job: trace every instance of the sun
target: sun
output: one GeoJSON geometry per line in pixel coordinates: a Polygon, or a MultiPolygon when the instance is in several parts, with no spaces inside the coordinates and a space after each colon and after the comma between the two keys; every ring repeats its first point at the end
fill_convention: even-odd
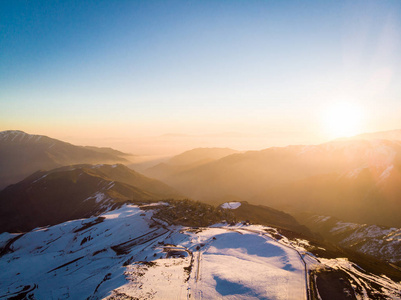
{"type": "Polygon", "coordinates": [[[326,109],[325,113],[323,113],[323,123],[326,131],[330,138],[350,137],[357,134],[361,132],[362,118],[363,116],[361,107],[355,104],[348,102],[336,102],[331,106],[326,109]]]}

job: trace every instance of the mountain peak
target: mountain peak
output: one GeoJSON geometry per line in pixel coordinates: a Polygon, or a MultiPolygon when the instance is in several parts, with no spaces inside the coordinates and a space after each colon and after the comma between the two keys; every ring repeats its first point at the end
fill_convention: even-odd
{"type": "Polygon", "coordinates": [[[0,142],[4,143],[21,144],[21,143],[26,144],[26,143],[33,144],[40,142],[41,143],[49,144],[54,142],[58,140],[55,140],[43,135],[29,134],[23,131],[19,130],[6,130],[8,131],[4,131],[0,132],[0,142]]]}
{"type": "Polygon", "coordinates": [[[19,181],[38,170],[50,170],[58,167],[79,164],[118,163],[125,163],[129,162],[126,158],[128,154],[109,148],[86,147],[78,146],[42,135],[29,134],[19,130],[8,130],[0,132],[0,190],[8,185],[19,181]]]}

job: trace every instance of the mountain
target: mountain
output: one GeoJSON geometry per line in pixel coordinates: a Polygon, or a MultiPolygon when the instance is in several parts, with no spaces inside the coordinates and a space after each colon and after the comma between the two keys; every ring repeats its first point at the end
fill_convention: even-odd
{"type": "Polygon", "coordinates": [[[229,155],[240,152],[229,148],[196,148],[191,150],[184,152],[170,159],[168,163],[172,165],[187,165],[199,163],[205,161],[211,161],[216,160],[229,155]]]}
{"type": "Polygon", "coordinates": [[[355,136],[353,139],[367,139],[386,140],[396,140],[401,141],[401,130],[396,130],[382,131],[370,133],[366,133],[355,136]]]}
{"type": "Polygon", "coordinates": [[[274,147],[259,151],[251,151],[233,154],[211,162],[173,173],[159,169],[160,173],[153,172],[153,177],[160,179],[185,194],[195,199],[210,203],[223,203],[227,197],[233,196],[251,203],[265,205],[282,210],[302,210],[331,215],[350,222],[375,224],[400,227],[401,223],[397,212],[401,210],[401,140],[351,139],[343,141],[335,141],[319,145],[303,146],[274,147]]]}
{"type": "Polygon", "coordinates": [[[245,201],[241,202],[230,202],[224,203],[219,206],[225,210],[230,219],[237,220],[242,220],[254,224],[258,224],[275,227],[281,230],[288,230],[299,234],[308,237],[314,237],[310,231],[307,227],[300,225],[294,217],[282,211],[277,210],[266,206],[260,205],[253,205],[245,201]]]}
{"type": "MultiPolygon", "coordinates": [[[[223,223],[200,228],[187,227],[158,220],[155,216],[169,210],[170,205],[175,205],[170,210],[185,212],[186,202],[172,204],[165,202],[147,205],[125,205],[116,210],[88,219],[75,220],[45,228],[39,228],[24,234],[2,233],[0,239],[0,297],[10,299],[224,299],[323,299],[401,299],[401,288],[399,271],[384,263],[377,266],[381,272],[377,273],[344,258],[329,258],[309,252],[312,247],[307,239],[289,238],[277,232],[275,228],[258,225],[244,225],[240,223],[231,226],[223,223]]],[[[372,260],[368,264],[377,263],[372,260]]]]}
{"type": "Polygon", "coordinates": [[[157,178],[161,180],[167,179],[167,180],[171,177],[191,169],[204,165],[222,158],[235,153],[239,153],[239,151],[227,148],[196,148],[180,154],[171,158],[166,162],[160,163],[142,172],[148,176],[157,178]]]}
{"type": "Polygon", "coordinates": [[[331,215],[349,222],[364,223],[400,227],[401,223],[398,212],[401,211],[401,176],[400,178],[401,165],[397,163],[396,166],[391,165],[386,168],[364,167],[356,169],[344,174],[334,173],[315,176],[278,186],[270,188],[252,200],[257,203],[263,203],[267,202],[274,207],[290,211],[308,211],[320,214],[331,215]]]}
{"type": "Polygon", "coordinates": [[[88,146],[84,146],[84,148],[95,151],[101,153],[108,154],[116,156],[126,157],[127,156],[131,156],[131,154],[122,152],[109,147],[100,147],[88,146]]]}
{"type": "Polygon", "coordinates": [[[343,247],[387,261],[401,265],[401,229],[374,225],[362,224],[346,222],[333,217],[327,216],[308,214],[300,214],[296,216],[299,221],[323,236],[327,240],[335,243],[343,247]]]}
{"type": "Polygon", "coordinates": [[[27,176],[39,170],[49,170],[57,167],[82,163],[96,164],[97,163],[128,163],[127,154],[109,148],[85,147],[77,146],[41,135],[33,135],[20,131],[4,131],[0,132],[0,190],[10,184],[15,183],[23,179],[27,176]]]}
{"type": "Polygon", "coordinates": [[[9,232],[28,231],[36,227],[56,224],[73,219],[88,217],[119,207],[125,202],[159,200],[176,197],[181,197],[175,190],[156,180],[148,178],[122,165],[77,165],[59,168],[49,171],[40,171],[35,173],[18,183],[9,186],[0,192],[0,232],[9,231],[9,232]]]}

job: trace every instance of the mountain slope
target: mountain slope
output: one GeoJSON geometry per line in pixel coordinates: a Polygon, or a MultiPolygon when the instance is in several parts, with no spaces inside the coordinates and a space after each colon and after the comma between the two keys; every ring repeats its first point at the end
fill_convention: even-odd
{"type": "Polygon", "coordinates": [[[289,211],[309,211],[319,214],[330,215],[349,222],[374,224],[401,227],[401,222],[398,211],[401,211],[401,164],[397,164],[386,168],[367,167],[354,170],[344,174],[335,173],[315,176],[290,183],[270,188],[253,199],[255,203],[267,203],[272,206],[281,209],[289,211]]]}
{"type": "Polygon", "coordinates": [[[233,154],[203,165],[173,173],[155,174],[155,178],[163,178],[163,181],[185,194],[195,199],[210,203],[221,203],[233,195],[241,200],[246,200],[252,203],[270,206],[283,210],[287,209],[308,210],[312,212],[331,215],[353,222],[362,222],[392,226],[401,226],[397,212],[401,209],[401,141],[391,140],[376,140],[356,140],[336,141],[319,145],[305,146],[292,146],[233,154]]]}
{"type": "Polygon", "coordinates": [[[144,174],[153,177],[163,180],[168,179],[172,176],[186,171],[206,164],[235,153],[238,153],[239,151],[227,148],[197,148],[190,150],[173,157],[166,162],[160,163],[155,166],[143,171],[144,174]]]}
{"type": "Polygon", "coordinates": [[[57,167],[81,163],[88,163],[92,164],[99,163],[126,163],[129,161],[125,158],[127,154],[114,150],[92,147],[89,148],[85,147],[77,146],[41,135],[33,135],[20,131],[2,131],[0,134],[0,189],[10,184],[15,183],[23,179],[27,176],[39,170],[49,170],[57,167]]]}
{"type": "Polygon", "coordinates": [[[39,226],[52,225],[69,220],[92,216],[120,206],[127,201],[141,201],[158,200],[175,197],[180,197],[176,191],[164,184],[156,180],[148,178],[122,165],[77,165],[75,166],[63,167],[45,172],[37,172],[17,184],[11,185],[0,192],[0,232],[7,231],[27,231],[39,226]]]}
{"type": "Polygon", "coordinates": [[[277,210],[266,206],[260,205],[252,205],[245,201],[240,202],[231,202],[225,203],[220,206],[229,217],[230,219],[237,220],[247,221],[253,224],[259,224],[287,230],[298,233],[303,236],[312,237],[312,234],[308,228],[299,224],[296,219],[292,216],[282,211],[277,210]]]}
{"type": "Polygon", "coordinates": [[[368,133],[358,135],[355,137],[353,138],[362,139],[368,139],[395,140],[401,141],[401,130],[397,129],[399,130],[382,131],[378,132],[368,133]]]}
{"type": "Polygon", "coordinates": [[[373,256],[377,258],[395,263],[401,264],[401,228],[392,228],[374,225],[351,223],[342,221],[338,219],[328,216],[302,214],[297,216],[298,220],[321,235],[326,239],[343,247],[349,248],[359,252],[373,256]]]}
{"type": "Polygon", "coordinates": [[[11,299],[66,299],[189,299],[334,299],[401,299],[401,285],[387,277],[365,272],[360,267],[345,259],[328,259],[315,257],[302,246],[309,243],[305,240],[291,240],[277,233],[274,228],[257,225],[248,226],[219,224],[210,227],[194,228],[166,224],[154,219],[154,211],[159,206],[166,207],[167,203],[156,203],[142,207],[127,205],[96,218],[72,221],[18,235],[5,233],[0,235],[0,269],[0,297],[11,299]]]}
{"type": "Polygon", "coordinates": [[[169,160],[169,164],[174,165],[188,165],[196,163],[200,161],[211,161],[216,160],[229,155],[240,152],[229,148],[196,148],[191,150],[184,152],[174,157],[169,160]]]}

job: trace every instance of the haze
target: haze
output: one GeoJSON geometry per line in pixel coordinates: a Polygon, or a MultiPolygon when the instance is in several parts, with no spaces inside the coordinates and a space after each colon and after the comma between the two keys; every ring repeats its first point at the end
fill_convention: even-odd
{"type": "Polygon", "coordinates": [[[0,7],[0,299],[7,299],[286,299],[290,300],[401,299],[401,0],[276,1],[270,0],[143,0],[93,1],[1,0],[0,7]]]}
{"type": "Polygon", "coordinates": [[[135,154],[168,155],[196,147],[229,147],[241,150],[266,148],[272,146],[319,143],[345,135],[401,128],[401,3],[397,1],[280,2],[276,1],[148,1],[89,2],[1,1],[0,9],[0,130],[19,129],[29,133],[42,134],[80,145],[109,146],[135,154]],[[338,106],[343,107],[338,114],[331,114],[338,106]],[[352,105],[352,109],[344,108],[341,103],[352,105]]]}

